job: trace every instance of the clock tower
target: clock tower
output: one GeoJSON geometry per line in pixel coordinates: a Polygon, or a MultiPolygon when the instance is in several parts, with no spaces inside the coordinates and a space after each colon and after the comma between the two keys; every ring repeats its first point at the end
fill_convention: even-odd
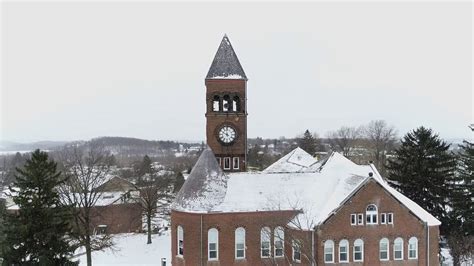
{"type": "Polygon", "coordinates": [[[206,90],[206,131],[207,143],[214,153],[221,167],[225,171],[230,171],[237,172],[246,170],[247,148],[247,125],[246,92],[247,78],[239,61],[227,36],[225,35],[222,40],[214,58],[205,80],[206,90]]]}

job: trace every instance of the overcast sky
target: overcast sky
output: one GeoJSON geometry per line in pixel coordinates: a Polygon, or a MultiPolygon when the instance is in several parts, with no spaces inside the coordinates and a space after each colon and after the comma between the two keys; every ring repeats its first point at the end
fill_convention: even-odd
{"type": "Polygon", "coordinates": [[[354,2],[278,3],[171,3],[159,2],[3,3],[1,16],[2,28],[1,139],[13,141],[60,140],[88,139],[100,136],[125,136],[149,139],[205,140],[205,92],[204,79],[223,35],[227,33],[248,77],[248,137],[293,137],[308,128],[322,135],[343,125],[358,126],[374,119],[383,119],[397,128],[400,136],[421,125],[433,128],[442,138],[464,138],[472,136],[467,126],[473,120],[472,65],[472,7],[470,2],[458,3],[401,2],[397,3],[354,2]]]}

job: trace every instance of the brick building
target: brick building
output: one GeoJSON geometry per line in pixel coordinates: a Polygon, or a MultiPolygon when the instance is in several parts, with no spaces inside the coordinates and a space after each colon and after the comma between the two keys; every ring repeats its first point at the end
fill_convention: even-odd
{"type": "Polygon", "coordinates": [[[173,203],[171,216],[172,230],[172,265],[316,265],[335,264],[358,265],[438,265],[438,242],[440,222],[415,203],[388,185],[373,165],[358,165],[336,152],[318,161],[301,149],[297,148],[261,172],[246,172],[246,90],[247,78],[228,39],[225,35],[206,78],[207,128],[207,142],[210,148],[203,152],[173,203]]]}

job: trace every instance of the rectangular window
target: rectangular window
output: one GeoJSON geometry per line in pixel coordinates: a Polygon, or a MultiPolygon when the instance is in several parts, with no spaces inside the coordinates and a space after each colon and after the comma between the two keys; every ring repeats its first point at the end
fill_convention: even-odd
{"type": "Polygon", "coordinates": [[[356,216],[356,214],[351,214],[351,219],[350,217],[351,223],[351,225],[357,225],[356,216]]]}
{"type": "Polygon", "coordinates": [[[209,259],[217,259],[217,243],[209,243],[209,259]]]}
{"type": "Polygon", "coordinates": [[[409,259],[417,259],[417,239],[415,238],[411,238],[413,239],[410,239],[408,247],[409,251],[408,253],[409,259]]]}
{"type": "Polygon", "coordinates": [[[283,241],[279,240],[275,240],[274,246],[275,248],[275,257],[283,257],[283,241]]]}
{"type": "Polygon", "coordinates": [[[388,241],[381,241],[380,244],[380,255],[379,253],[380,259],[381,261],[385,261],[388,260],[388,241]]]}
{"type": "Polygon", "coordinates": [[[261,256],[262,258],[266,258],[270,257],[270,241],[262,241],[261,246],[261,256]]]}
{"type": "Polygon", "coordinates": [[[325,243],[324,248],[324,261],[327,263],[334,263],[334,245],[332,241],[328,241],[330,242],[325,243]]]}
{"type": "Polygon", "coordinates": [[[295,241],[293,241],[293,246],[292,244],[293,250],[292,249],[293,257],[293,261],[297,262],[301,262],[301,249],[299,244],[295,241]]]}
{"type": "Polygon", "coordinates": [[[363,225],[364,224],[363,219],[363,214],[360,214],[359,212],[358,217],[358,223],[357,221],[358,225],[363,225]]]}
{"type": "Polygon", "coordinates": [[[98,225],[97,234],[106,234],[107,232],[107,225],[98,225]]]}
{"type": "Polygon", "coordinates": [[[236,258],[245,258],[245,248],[243,243],[237,243],[236,246],[236,258]]]}
{"type": "Polygon", "coordinates": [[[348,262],[348,255],[347,246],[340,246],[339,249],[339,262],[348,262]]]}
{"type": "Polygon", "coordinates": [[[225,157],[224,160],[224,165],[223,169],[226,170],[230,170],[231,168],[231,158],[229,157],[225,157]]]}
{"type": "Polygon", "coordinates": [[[402,260],[403,258],[403,242],[399,242],[395,241],[394,246],[394,259],[397,260],[402,260]]]}
{"type": "Polygon", "coordinates": [[[220,167],[222,167],[222,161],[221,157],[217,157],[217,161],[220,167]]]}
{"type": "Polygon", "coordinates": [[[386,224],[386,213],[381,213],[381,219],[380,217],[381,224],[386,224]]]}
{"type": "Polygon", "coordinates": [[[389,224],[393,224],[393,213],[388,213],[387,216],[387,223],[389,224]]]}
{"type": "Polygon", "coordinates": [[[233,157],[233,169],[238,170],[239,168],[239,157],[233,157]]]}
{"type": "Polygon", "coordinates": [[[362,250],[362,246],[358,245],[356,246],[354,246],[354,260],[355,262],[359,262],[363,261],[363,254],[362,256],[363,251],[362,250]]]}

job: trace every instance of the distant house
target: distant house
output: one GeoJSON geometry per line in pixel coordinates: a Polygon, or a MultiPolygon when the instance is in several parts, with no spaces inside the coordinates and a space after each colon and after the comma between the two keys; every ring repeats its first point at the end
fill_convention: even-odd
{"type": "Polygon", "coordinates": [[[137,232],[142,229],[142,211],[139,200],[138,202],[139,193],[138,189],[130,182],[124,179],[118,177],[113,177],[96,189],[101,192],[101,197],[97,202],[94,209],[92,222],[98,233],[107,233],[114,234],[118,233],[137,232]]]}
{"type": "MultiPolygon", "coordinates": [[[[100,196],[97,201],[92,211],[92,224],[96,233],[106,233],[113,234],[120,233],[137,232],[142,229],[142,210],[138,200],[139,194],[138,190],[133,184],[128,181],[118,177],[113,177],[97,188],[100,196]]],[[[7,197],[5,199],[7,211],[14,213],[19,210],[19,206],[14,203],[11,197],[7,197]]],[[[7,195],[12,194],[6,189],[2,194],[7,195]]]]}

